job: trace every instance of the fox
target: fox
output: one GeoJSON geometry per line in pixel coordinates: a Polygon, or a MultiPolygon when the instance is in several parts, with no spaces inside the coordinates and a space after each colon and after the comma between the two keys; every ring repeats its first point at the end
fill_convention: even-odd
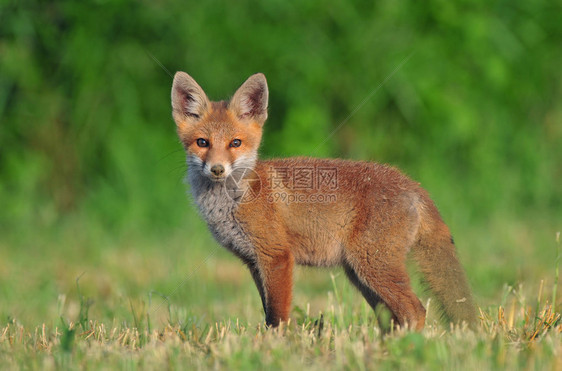
{"type": "Polygon", "coordinates": [[[468,282],[458,258],[451,233],[425,189],[394,167],[373,162],[304,157],[264,160],[258,160],[258,152],[268,111],[269,90],[265,76],[261,72],[250,76],[236,91],[230,100],[211,101],[195,80],[185,72],[177,72],[174,77],[171,94],[172,114],[180,141],[186,153],[187,179],[193,200],[215,239],[240,259],[249,270],[260,296],[267,326],[274,327],[289,320],[292,299],[294,266],[341,267],[348,278],[374,310],[381,303],[389,309],[393,326],[421,331],[425,326],[426,310],[412,289],[406,265],[408,256],[412,256],[424,278],[424,282],[438,301],[443,315],[451,323],[473,327],[477,320],[476,309],[468,282]]]}

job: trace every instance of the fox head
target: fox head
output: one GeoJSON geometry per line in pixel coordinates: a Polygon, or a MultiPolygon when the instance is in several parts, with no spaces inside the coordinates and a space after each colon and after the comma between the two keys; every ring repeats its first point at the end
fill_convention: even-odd
{"type": "Polygon", "coordinates": [[[257,159],[257,152],[261,140],[263,124],[267,118],[268,90],[266,79],[264,75],[260,73],[252,75],[242,84],[229,101],[211,102],[196,81],[185,72],[177,72],[174,77],[171,95],[173,117],[177,126],[178,135],[187,153],[187,161],[191,171],[198,171],[213,181],[223,181],[234,172],[253,168],[257,159]]]}

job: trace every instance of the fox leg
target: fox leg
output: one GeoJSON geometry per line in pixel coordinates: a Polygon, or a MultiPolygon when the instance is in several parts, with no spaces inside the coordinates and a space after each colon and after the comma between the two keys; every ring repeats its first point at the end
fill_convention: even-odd
{"type": "Polygon", "coordinates": [[[266,318],[266,323],[268,326],[277,327],[281,321],[285,322],[288,321],[292,297],[292,276],[294,263],[294,259],[291,253],[287,251],[272,254],[269,250],[267,254],[258,254],[257,262],[251,271],[261,296],[266,318]]]}
{"type": "Polygon", "coordinates": [[[359,290],[374,311],[378,305],[383,301],[369,286],[365,285],[350,266],[346,264],[344,267],[344,270],[348,278],[353,285],[359,290]]]}
{"type": "Polygon", "coordinates": [[[251,274],[259,293],[263,308],[265,314],[267,311],[266,306],[266,302],[265,293],[262,280],[259,269],[256,263],[251,262],[247,264],[251,274]]]}
{"type": "Polygon", "coordinates": [[[417,297],[411,289],[410,282],[404,263],[393,262],[390,264],[381,260],[373,261],[366,260],[360,263],[354,259],[350,259],[346,268],[346,272],[352,283],[357,286],[369,304],[373,307],[381,301],[387,306],[392,313],[395,321],[402,327],[407,327],[422,331],[425,321],[425,309],[417,297]]]}
{"type": "MultiPolygon", "coordinates": [[[[382,299],[378,296],[376,292],[372,290],[369,286],[365,285],[349,265],[345,264],[344,266],[344,270],[347,276],[350,281],[361,293],[373,310],[375,311],[378,306],[383,303],[382,299]]],[[[392,312],[392,316],[395,324],[398,324],[398,321],[395,315],[392,312]]],[[[383,328],[379,318],[377,315],[377,322],[379,323],[379,327],[383,328]]]]}

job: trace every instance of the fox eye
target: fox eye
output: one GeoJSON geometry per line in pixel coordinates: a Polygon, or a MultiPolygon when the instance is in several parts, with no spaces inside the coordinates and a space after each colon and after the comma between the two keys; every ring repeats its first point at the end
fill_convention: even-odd
{"type": "Polygon", "coordinates": [[[235,139],[230,143],[230,147],[240,147],[240,146],[242,142],[240,139],[235,139]]]}
{"type": "Polygon", "coordinates": [[[199,147],[207,147],[209,146],[209,142],[205,139],[201,138],[198,138],[196,142],[199,147]]]}

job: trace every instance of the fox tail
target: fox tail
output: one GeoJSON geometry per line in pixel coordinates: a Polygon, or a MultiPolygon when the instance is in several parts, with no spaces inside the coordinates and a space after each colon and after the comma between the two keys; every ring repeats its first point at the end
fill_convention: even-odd
{"type": "Polygon", "coordinates": [[[448,228],[442,220],[432,202],[429,208],[424,208],[426,216],[430,216],[429,223],[422,223],[419,241],[412,249],[414,259],[417,263],[428,287],[432,291],[439,303],[447,319],[452,322],[458,324],[465,322],[471,327],[475,327],[477,320],[476,307],[474,303],[469,285],[463,269],[457,257],[455,246],[448,228]]]}

